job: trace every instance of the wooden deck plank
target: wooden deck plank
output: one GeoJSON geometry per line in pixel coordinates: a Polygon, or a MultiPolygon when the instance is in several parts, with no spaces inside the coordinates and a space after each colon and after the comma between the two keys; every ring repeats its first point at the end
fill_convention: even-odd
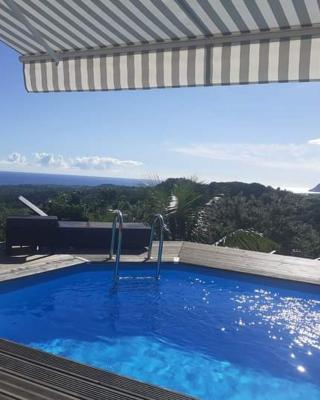
{"type": "MultiPolygon", "coordinates": [[[[176,257],[178,257],[183,243],[182,241],[165,241],[164,243],[162,259],[163,262],[173,262],[176,257]]],[[[121,262],[152,262],[156,261],[159,247],[159,243],[155,241],[152,248],[151,260],[147,260],[147,251],[138,255],[131,255],[125,254],[121,255],[121,262]]],[[[90,254],[84,252],[79,255],[83,258],[93,262],[113,262],[107,258],[106,254],[90,254]]]]}
{"type": "MultiPolygon", "coordinates": [[[[8,393],[2,393],[0,390],[0,400],[17,400],[17,397],[13,397],[7,394],[8,393]]],[[[19,398],[18,400],[20,400],[19,398]]]]}
{"type": "Polygon", "coordinates": [[[244,250],[235,248],[223,247],[211,245],[202,244],[193,242],[186,242],[186,241],[182,243],[184,248],[199,250],[200,248],[202,253],[208,253],[217,255],[219,254],[230,257],[243,258],[247,258],[249,255],[251,259],[265,260],[269,260],[271,262],[277,262],[304,265],[314,265],[318,262],[315,260],[304,258],[299,257],[287,256],[277,254],[265,253],[261,252],[244,250]]]}
{"type": "Polygon", "coordinates": [[[58,391],[47,388],[43,386],[38,385],[28,380],[25,380],[23,377],[14,375],[12,373],[4,372],[0,370],[0,390],[8,395],[13,395],[22,399],[27,398],[31,398],[34,400],[52,399],[57,400],[75,400],[77,397],[69,396],[63,394],[58,391]]]}
{"type": "Polygon", "coordinates": [[[187,400],[192,398],[187,396],[107,372],[71,361],[17,344],[0,338],[0,396],[24,400],[40,400],[44,399],[67,400],[81,399],[94,400],[164,400],[187,400]]]}
{"type": "MultiPolygon", "coordinates": [[[[65,254],[45,255],[37,254],[33,256],[25,256],[9,257],[0,252],[0,282],[27,276],[77,265],[88,261],[91,262],[113,262],[107,259],[107,254],[102,252],[101,253],[65,254]]],[[[182,245],[181,241],[172,242],[167,241],[164,245],[162,262],[173,262],[180,252],[182,245]]],[[[157,259],[158,242],[155,242],[152,250],[152,259],[147,261],[147,252],[137,255],[121,255],[121,262],[153,262],[157,259]]]]}
{"type": "Polygon", "coordinates": [[[79,264],[84,261],[79,257],[71,255],[38,255],[34,257],[29,257],[17,259],[10,259],[7,257],[0,257],[0,282],[8,280],[36,274],[58,269],[64,268],[75,265],[79,264]]]}
{"type": "Polygon", "coordinates": [[[199,265],[226,270],[270,277],[274,278],[283,279],[315,284],[320,284],[320,262],[316,260],[305,259],[269,254],[255,252],[194,243],[184,242],[180,254],[180,261],[184,263],[199,265]]]}
{"type": "MultiPolygon", "coordinates": [[[[302,258],[284,256],[275,254],[270,254],[195,243],[178,241],[169,241],[164,243],[163,262],[173,262],[180,258],[180,262],[216,268],[245,273],[316,284],[320,284],[320,261],[302,258]]],[[[86,261],[101,263],[109,262],[105,253],[95,254],[84,254],[43,256],[38,255],[24,259],[16,259],[0,257],[0,282],[7,280],[67,267],[80,264],[86,261]]],[[[138,255],[121,255],[121,262],[152,262],[156,261],[158,248],[158,243],[155,241],[152,252],[152,260],[146,261],[147,253],[138,255]]]]}

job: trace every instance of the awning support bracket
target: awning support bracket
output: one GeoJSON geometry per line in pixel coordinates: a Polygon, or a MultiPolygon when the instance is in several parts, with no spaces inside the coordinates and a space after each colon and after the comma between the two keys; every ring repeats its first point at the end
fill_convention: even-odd
{"type": "Polygon", "coordinates": [[[3,0],[13,13],[17,19],[19,19],[22,24],[27,28],[34,38],[40,45],[44,47],[48,55],[54,60],[57,66],[60,60],[59,56],[50,48],[50,47],[43,38],[39,31],[31,24],[24,14],[23,11],[19,5],[13,0],[3,0]]]}

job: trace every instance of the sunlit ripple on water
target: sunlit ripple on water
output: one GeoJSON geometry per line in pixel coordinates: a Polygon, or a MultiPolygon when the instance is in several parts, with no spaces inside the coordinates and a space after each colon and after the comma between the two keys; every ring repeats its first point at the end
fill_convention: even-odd
{"type": "Polygon", "coordinates": [[[253,294],[238,294],[231,299],[237,304],[235,308],[239,312],[243,312],[248,321],[251,315],[260,318],[259,324],[265,324],[268,329],[269,338],[283,340],[281,335],[285,332],[292,337],[292,341],[289,347],[296,345],[303,347],[304,345],[320,350],[320,301],[312,299],[304,299],[297,297],[283,297],[276,293],[262,289],[255,289],[253,294]]]}

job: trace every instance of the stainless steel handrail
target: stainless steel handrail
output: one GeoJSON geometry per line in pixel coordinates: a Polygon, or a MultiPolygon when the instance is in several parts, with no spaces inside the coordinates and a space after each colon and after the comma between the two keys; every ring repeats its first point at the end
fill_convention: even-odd
{"type": "Polygon", "coordinates": [[[113,221],[112,230],[112,236],[110,248],[109,257],[111,259],[113,259],[114,252],[115,238],[117,223],[119,224],[118,231],[118,236],[117,249],[115,263],[114,275],[114,279],[115,281],[119,279],[119,271],[118,273],[121,253],[122,238],[123,222],[123,215],[121,211],[119,210],[115,210],[115,216],[113,221]]]}
{"type": "Polygon", "coordinates": [[[153,244],[155,229],[156,223],[159,222],[160,234],[159,241],[159,245],[157,262],[156,279],[160,279],[160,270],[162,258],[163,248],[164,234],[164,230],[167,230],[166,224],[164,222],[163,216],[160,214],[156,214],[153,221],[151,229],[150,239],[148,249],[148,254],[147,259],[151,259],[152,248],[153,244]]]}

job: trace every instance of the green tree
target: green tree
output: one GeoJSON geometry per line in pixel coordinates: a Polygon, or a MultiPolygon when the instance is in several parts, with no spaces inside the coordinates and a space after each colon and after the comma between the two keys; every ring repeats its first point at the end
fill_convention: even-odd
{"type": "Polygon", "coordinates": [[[192,231],[197,218],[197,216],[203,201],[203,196],[199,189],[199,187],[196,182],[189,180],[184,180],[175,184],[172,190],[171,196],[166,215],[169,223],[169,227],[173,237],[173,239],[179,239],[190,240],[192,236],[192,231]]]}

